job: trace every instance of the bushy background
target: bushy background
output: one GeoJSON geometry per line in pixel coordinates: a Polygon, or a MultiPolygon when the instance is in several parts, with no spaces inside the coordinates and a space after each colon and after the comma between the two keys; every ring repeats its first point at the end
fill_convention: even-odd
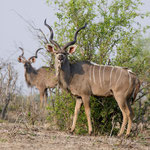
{"type": "MultiPolygon", "coordinates": [[[[140,114],[142,114],[144,107],[148,108],[150,104],[149,97],[149,62],[149,54],[150,46],[148,42],[149,38],[145,39],[142,36],[143,32],[147,31],[149,28],[149,26],[142,28],[140,24],[136,20],[137,16],[143,18],[150,15],[149,13],[145,14],[141,14],[138,10],[139,6],[142,5],[141,0],[116,0],[112,1],[100,0],[55,0],[51,1],[47,0],[47,2],[50,6],[54,6],[60,10],[55,13],[58,19],[53,26],[54,34],[55,34],[54,38],[61,46],[68,42],[73,40],[74,34],[77,29],[87,23],[88,25],[86,29],[81,31],[78,35],[78,39],[76,45],[78,46],[76,51],[73,56],[69,56],[70,61],[74,62],[82,60],[92,61],[99,64],[128,67],[134,71],[143,84],[142,84],[140,97],[137,102],[134,106],[135,112],[135,121],[139,120],[139,115],[144,116],[140,114]],[[146,99],[146,104],[142,98],[146,99]]],[[[94,131],[94,134],[105,134],[109,135],[116,134],[121,123],[122,119],[121,111],[120,111],[114,98],[103,98],[91,97],[90,101],[91,109],[92,122],[94,131]]],[[[56,122],[60,129],[68,130],[72,123],[73,114],[75,105],[75,99],[67,93],[60,93],[58,96],[56,93],[55,102],[55,107],[53,108],[49,107],[50,114],[49,119],[55,118],[56,122]]],[[[83,107],[82,107],[78,120],[76,128],[76,133],[82,134],[87,132],[87,123],[83,107]]]]}

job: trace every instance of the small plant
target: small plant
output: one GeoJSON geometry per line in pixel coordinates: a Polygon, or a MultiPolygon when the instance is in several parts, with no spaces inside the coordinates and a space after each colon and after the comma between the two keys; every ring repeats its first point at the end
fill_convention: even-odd
{"type": "Polygon", "coordinates": [[[116,134],[117,129],[113,127],[114,124],[116,128],[116,126],[117,123],[121,124],[122,120],[122,115],[117,103],[115,99],[113,98],[101,98],[91,97],[91,112],[93,123],[94,134],[110,134],[110,132],[115,132],[112,134],[116,134]]]}
{"type": "Polygon", "coordinates": [[[65,92],[62,92],[61,95],[57,92],[56,92],[54,106],[50,105],[49,106],[47,109],[49,110],[49,115],[47,119],[51,122],[52,122],[58,126],[60,130],[65,130],[69,128],[71,124],[71,116],[73,116],[74,111],[75,101],[71,96],[71,95],[65,92]]]}

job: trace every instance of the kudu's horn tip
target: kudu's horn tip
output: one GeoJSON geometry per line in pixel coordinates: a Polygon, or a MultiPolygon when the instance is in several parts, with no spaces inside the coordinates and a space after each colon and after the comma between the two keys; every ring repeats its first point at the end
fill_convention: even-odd
{"type": "Polygon", "coordinates": [[[25,50],[21,47],[17,47],[21,50],[23,51],[25,50]]]}
{"type": "Polygon", "coordinates": [[[46,24],[47,17],[46,19],[45,17],[44,24],[46,24]]]}
{"type": "Polygon", "coordinates": [[[85,29],[87,26],[87,21],[84,26],[85,29]]]}

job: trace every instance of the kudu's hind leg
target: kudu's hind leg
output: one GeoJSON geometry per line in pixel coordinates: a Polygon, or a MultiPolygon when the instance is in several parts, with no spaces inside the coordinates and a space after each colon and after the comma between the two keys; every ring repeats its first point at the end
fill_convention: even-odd
{"type": "Polygon", "coordinates": [[[44,98],[44,92],[42,90],[40,93],[40,108],[43,108],[44,98]]]}
{"type": "Polygon", "coordinates": [[[124,132],[127,122],[127,118],[128,119],[126,111],[127,107],[126,99],[121,96],[115,96],[117,102],[121,111],[123,116],[123,120],[121,128],[119,132],[118,136],[121,136],[124,132]]]}
{"type": "Polygon", "coordinates": [[[133,117],[134,119],[134,114],[129,101],[127,101],[127,113],[128,121],[128,125],[127,129],[126,136],[129,136],[131,129],[132,123],[133,117]]]}
{"type": "Polygon", "coordinates": [[[45,89],[44,94],[44,107],[47,106],[47,98],[48,96],[47,89],[45,89]]]}
{"type": "Polygon", "coordinates": [[[78,116],[82,103],[82,99],[76,99],[75,111],[74,114],[73,123],[71,129],[71,133],[74,131],[76,123],[78,116]]]}

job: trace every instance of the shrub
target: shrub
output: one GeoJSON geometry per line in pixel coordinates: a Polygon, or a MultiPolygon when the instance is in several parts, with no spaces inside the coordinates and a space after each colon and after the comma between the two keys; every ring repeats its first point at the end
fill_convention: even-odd
{"type": "MultiPolygon", "coordinates": [[[[91,109],[91,118],[93,127],[93,131],[95,135],[100,134],[106,134],[110,133],[112,129],[112,125],[117,123],[117,122],[121,123],[122,117],[121,118],[121,113],[118,106],[116,102],[113,98],[103,98],[91,97],[90,101],[91,109]]],[[[55,96],[55,101],[54,106],[50,105],[49,106],[48,108],[49,112],[48,120],[54,125],[55,125],[61,130],[69,130],[72,124],[73,117],[74,113],[75,103],[75,98],[72,97],[69,93],[63,92],[60,94],[57,93],[55,96]]],[[[78,119],[76,124],[75,133],[79,134],[83,134],[87,133],[88,128],[87,121],[84,109],[83,105],[78,116],[78,119]]],[[[113,128],[114,133],[116,133],[117,129],[113,128]]]]}

